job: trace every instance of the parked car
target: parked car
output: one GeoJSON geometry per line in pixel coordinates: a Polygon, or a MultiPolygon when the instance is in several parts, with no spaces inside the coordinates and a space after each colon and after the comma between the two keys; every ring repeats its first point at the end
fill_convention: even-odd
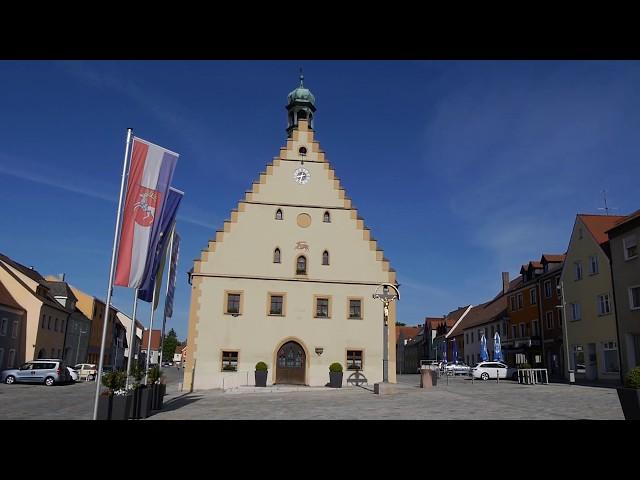
{"type": "Polygon", "coordinates": [[[445,372],[449,375],[467,375],[471,372],[471,367],[467,365],[462,362],[457,362],[459,363],[447,364],[445,367],[445,372]]]}
{"type": "Polygon", "coordinates": [[[7,384],[20,383],[43,383],[48,386],[70,382],[72,378],[63,361],[56,359],[40,359],[27,362],[17,369],[11,369],[5,370],[0,373],[0,381],[7,384]]]}
{"type": "Polygon", "coordinates": [[[70,367],[66,367],[69,372],[72,381],[75,382],[79,379],[78,374],[74,369],[70,367]]]}
{"type": "Polygon", "coordinates": [[[162,366],[173,366],[173,362],[169,361],[167,361],[162,363],[162,366]]]}
{"type": "Polygon", "coordinates": [[[82,364],[77,364],[74,368],[78,375],[81,380],[85,379],[89,381],[93,381],[95,379],[97,371],[97,367],[95,364],[91,364],[81,363],[82,364]]]}
{"type": "Polygon", "coordinates": [[[487,380],[491,378],[496,379],[499,374],[499,378],[509,378],[513,380],[517,380],[517,369],[508,366],[501,362],[492,362],[488,361],[486,362],[481,362],[475,365],[471,370],[473,378],[479,378],[483,380],[487,380]]]}

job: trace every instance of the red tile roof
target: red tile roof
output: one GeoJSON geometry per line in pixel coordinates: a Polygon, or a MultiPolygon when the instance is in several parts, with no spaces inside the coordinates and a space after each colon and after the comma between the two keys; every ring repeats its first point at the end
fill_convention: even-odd
{"type": "Polygon", "coordinates": [[[12,296],[3,284],[0,281],[0,305],[4,305],[11,308],[23,311],[25,311],[21,306],[12,296]]]}
{"type": "Polygon", "coordinates": [[[541,258],[541,263],[555,263],[562,262],[565,260],[566,256],[565,254],[543,254],[541,258]]]}
{"type": "Polygon", "coordinates": [[[638,210],[633,213],[616,222],[614,226],[607,231],[609,232],[615,229],[620,226],[628,223],[634,220],[636,220],[640,218],[640,210],[638,210]]]}
{"type": "MultiPolygon", "coordinates": [[[[159,350],[161,341],[161,330],[152,330],[151,339],[151,351],[159,350]]],[[[140,349],[146,351],[148,345],[149,339],[149,330],[145,329],[143,333],[142,343],[140,349]]]]}
{"type": "Polygon", "coordinates": [[[593,236],[600,245],[602,245],[608,242],[608,237],[605,232],[615,226],[619,222],[627,218],[626,216],[600,215],[596,215],[578,214],[578,216],[587,227],[593,236]]]}
{"type": "Polygon", "coordinates": [[[403,338],[408,340],[414,338],[418,334],[422,327],[414,326],[396,326],[396,343],[398,343],[401,332],[403,334],[403,338]]]}

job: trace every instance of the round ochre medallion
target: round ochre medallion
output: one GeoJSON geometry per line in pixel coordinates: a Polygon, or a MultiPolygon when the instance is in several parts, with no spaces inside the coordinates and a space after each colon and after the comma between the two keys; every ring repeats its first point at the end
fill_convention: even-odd
{"type": "Polygon", "coordinates": [[[305,213],[302,213],[297,216],[297,225],[303,228],[307,228],[311,223],[311,216],[305,213]]]}

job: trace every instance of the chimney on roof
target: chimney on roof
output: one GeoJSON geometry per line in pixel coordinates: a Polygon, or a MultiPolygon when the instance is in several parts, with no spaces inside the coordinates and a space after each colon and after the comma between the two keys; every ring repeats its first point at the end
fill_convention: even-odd
{"type": "Polygon", "coordinates": [[[503,294],[506,294],[509,288],[509,272],[502,272],[502,280],[503,290],[503,294]]]}

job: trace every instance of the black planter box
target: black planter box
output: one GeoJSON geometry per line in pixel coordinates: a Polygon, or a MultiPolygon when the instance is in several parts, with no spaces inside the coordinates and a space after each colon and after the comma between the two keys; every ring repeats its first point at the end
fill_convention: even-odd
{"type": "Polygon", "coordinates": [[[268,372],[267,370],[256,370],[255,373],[255,385],[258,387],[266,387],[266,384],[268,372]]]}
{"type": "Polygon", "coordinates": [[[151,411],[151,398],[150,389],[143,385],[134,390],[133,406],[131,410],[130,418],[139,419],[143,419],[148,417],[151,411]]]}
{"type": "Polygon", "coordinates": [[[126,395],[114,395],[112,398],[112,405],[111,420],[126,420],[129,418],[133,401],[133,395],[128,394],[126,395]]]}
{"type": "Polygon", "coordinates": [[[110,395],[100,395],[99,397],[97,415],[97,420],[110,420],[112,412],[112,401],[113,397],[110,395]]]}
{"type": "Polygon", "coordinates": [[[626,420],[640,420],[640,389],[621,387],[616,389],[617,391],[621,406],[626,420]]]}
{"type": "Polygon", "coordinates": [[[159,387],[158,406],[159,411],[163,408],[164,398],[165,394],[166,396],[166,384],[160,384],[159,387]]]}
{"type": "Polygon", "coordinates": [[[344,372],[330,372],[330,387],[335,388],[342,388],[343,373],[344,372]]]}

